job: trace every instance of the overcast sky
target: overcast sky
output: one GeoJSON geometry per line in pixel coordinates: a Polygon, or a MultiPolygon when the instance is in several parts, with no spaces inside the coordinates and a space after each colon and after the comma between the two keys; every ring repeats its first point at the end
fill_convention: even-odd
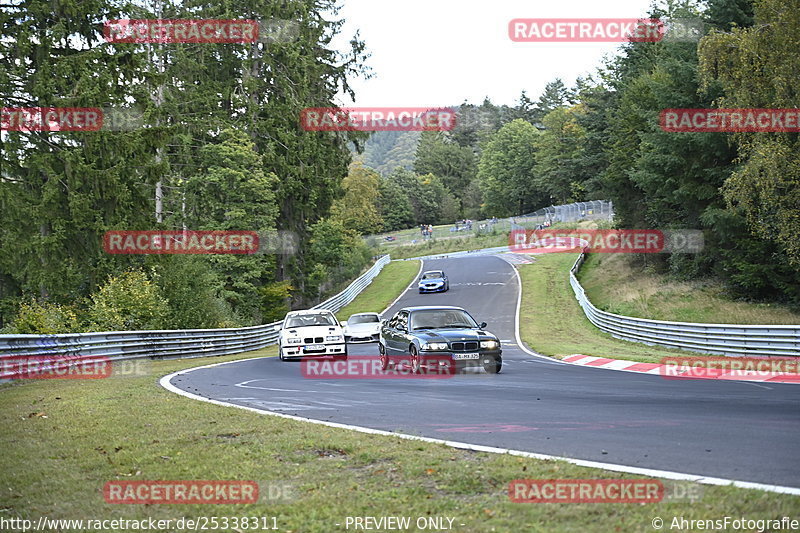
{"type": "MultiPolygon", "coordinates": [[[[465,101],[480,103],[486,95],[496,104],[514,104],[523,88],[534,101],[541,93],[546,83],[559,76],[569,86],[578,76],[593,73],[605,55],[614,54],[619,45],[615,43],[512,43],[507,34],[508,21],[515,18],[635,18],[645,16],[653,0],[401,0],[344,0],[340,18],[346,18],[342,36],[349,38],[357,28],[372,55],[368,60],[375,77],[369,80],[357,79],[353,84],[357,96],[356,105],[385,107],[457,105],[465,101]]],[[[342,97],[339,105],[353,105],[342,97]]]]}

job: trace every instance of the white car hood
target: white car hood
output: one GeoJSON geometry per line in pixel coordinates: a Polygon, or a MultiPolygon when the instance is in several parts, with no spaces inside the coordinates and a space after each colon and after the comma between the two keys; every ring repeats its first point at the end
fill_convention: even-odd
{"type": "Polygon", "coordinates": [[[347,324],[345,327],[345,332],[352,336],[359,335],[370,335],[379,332],[381,326],[381,322],[376,322],[372,323],[364,323],[351,325],[347,324]]]}
{"type": "Polygon", "coordinates": [[[281,330],[281,337],[285,339],[293,337],[298,337],[302,338],[309,337],[323,337],[335,335],[342,335],[342,329],[338,326],[307,326],[303,327],[285,329],[281,330]],[[292,331],[296,332],[296,335],[291,333],[292,331]]]}

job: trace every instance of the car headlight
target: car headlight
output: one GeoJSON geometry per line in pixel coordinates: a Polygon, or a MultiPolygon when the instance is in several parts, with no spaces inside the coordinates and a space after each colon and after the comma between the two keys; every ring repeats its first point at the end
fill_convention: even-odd
{"type": "Polygon", "coordinates": [[[287,340],[287,344],[299,344],[301,343],[301,339],[296,337],[292,338],[288,338],[287,340]]]}
{"type": "Polygon", "coordinates": [[[498,348],[499,344],[500,343],[496,340],[488,340],[484,341],[480,341],[480,347],[483,349],[494,349],[498,348]]]}
{"type": "Polygon", "coordinates": [[[333,335],[335,336],[327,336],[325,337],[326,341],[330,342],[339,341],[343,338],[342,337],[338,335],[333,335]]]}
{"type": "Polygon", "coordinates": [[[448,343],[424,343],[421,348],[423,350],[435,351],[448,350],[448,343]]]}

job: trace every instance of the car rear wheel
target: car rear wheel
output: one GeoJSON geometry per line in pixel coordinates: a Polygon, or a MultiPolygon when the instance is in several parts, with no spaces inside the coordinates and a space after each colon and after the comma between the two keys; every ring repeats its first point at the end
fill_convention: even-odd
{"type": "Polygon", "coordinates": [[[496,374],[500,372],[502,368],[502,359],[499,357],[483,357],[483,367],[486,373],[496,374]]]}

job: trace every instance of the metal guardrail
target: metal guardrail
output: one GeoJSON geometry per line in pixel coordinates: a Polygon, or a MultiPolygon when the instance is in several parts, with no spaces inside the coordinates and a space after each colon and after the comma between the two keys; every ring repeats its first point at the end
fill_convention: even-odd
{"type": "MultiPolygon", "coordinates": [[[[44,370],[73,365],[78,362],[82,364],[112,360],[122,360],[151,357],[189,358],[227,355],[260,349],[277,342],[280,333],[274,329],[281,321],[262,325],[238,328],[181,330],[125,331],[48,335],[24,335],[12,334],[0,335],[0,379],[12,378],[30,368],[26,363],[36,361],[39,369],[44,370]]],[[[373,266],[337,295],[313,307],[313,309],[327,309],[335,312],[351,302],[377,275],[391,259],[388,254],[379,258],[373,266]]]]}
{"type": "Polygon", "coordinates": [[[586,316],[595,326],[617,338],[629,341],[712,354],[735,356],[800,356],[800,326],[786,325],[745,325],[677,322],[644,319],[614,314],[598,309],[590,302],[575,275],[586,258],[585,251],[578,258],[570,270],[570,283],[576,297],[586,316]]]}

